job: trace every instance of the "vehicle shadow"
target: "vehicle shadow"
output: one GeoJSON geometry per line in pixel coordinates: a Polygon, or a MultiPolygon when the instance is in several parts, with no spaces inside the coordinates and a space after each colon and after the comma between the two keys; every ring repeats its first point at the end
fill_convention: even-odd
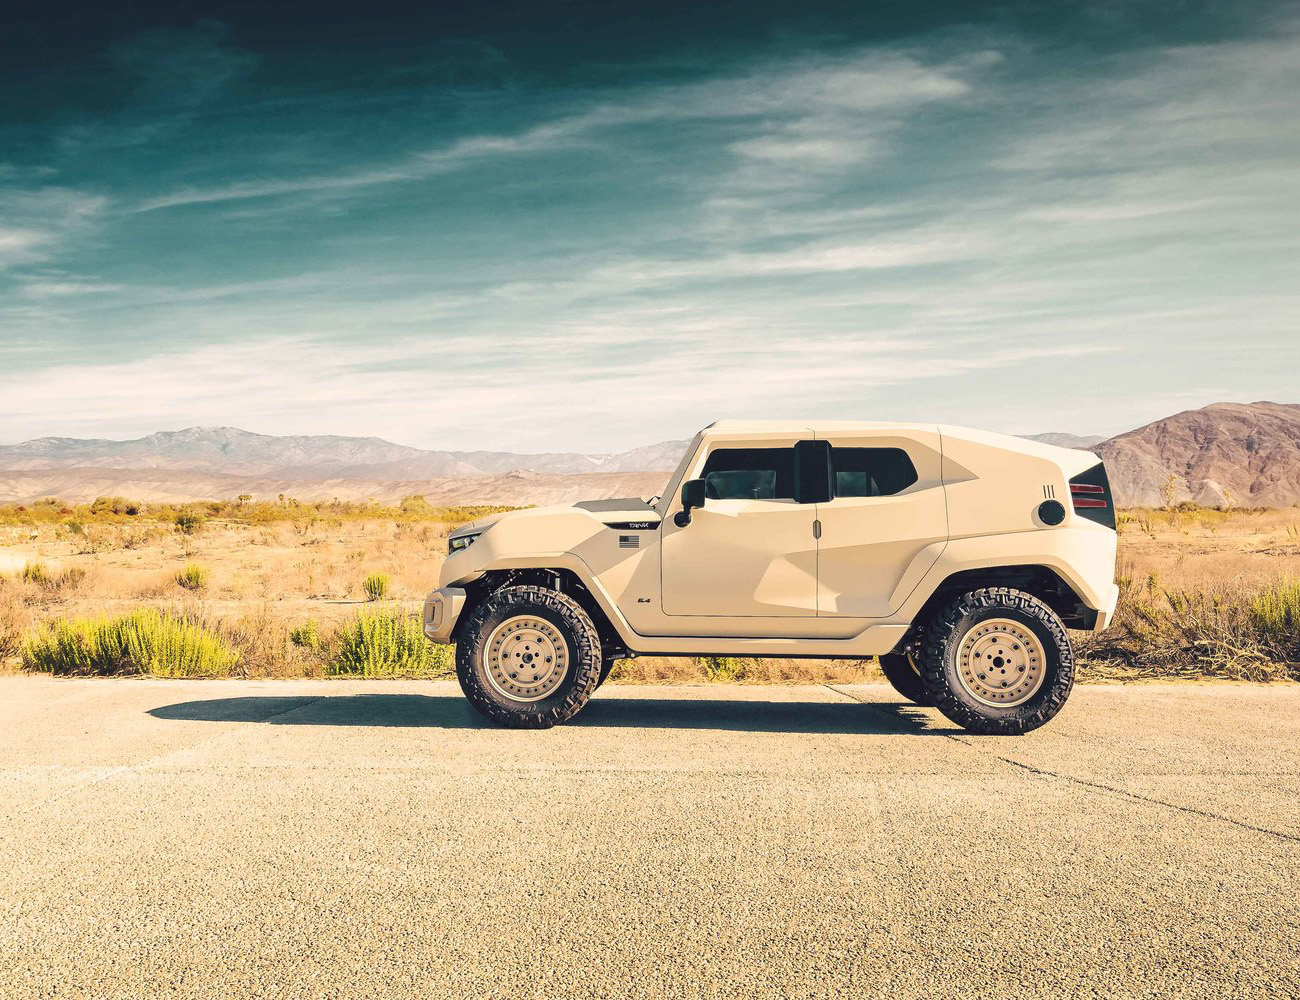
{"type": "MultiPolygon", "coordinates": [[[[708,699],[602,698],[598,696],[567,726],[595,728],[685,729],[782,733],[940,735],[958,731],[940,717],[909,704],[845,702],[790,702],[708,699]]],[[[160,720],[308,726],[481,729],[497,728],[480,717],[461,696],[368,693],[336,696],[257,696],[193,700],[154,708],[147,713],[160,720]]]]}

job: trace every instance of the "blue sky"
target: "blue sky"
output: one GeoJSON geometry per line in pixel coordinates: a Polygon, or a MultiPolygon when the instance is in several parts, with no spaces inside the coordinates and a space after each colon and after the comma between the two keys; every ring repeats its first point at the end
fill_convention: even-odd
{"type": "Polygon", "coordinates": [[[424,8],[418,16],[276,18],[251,6],[150,9],[146,3],[129,17],[9,23],[0,93],[0,440],[46,435],[125,437],[196,424],[228,424],[268,433],[374,434],[422,447],[611,450],[690,433],[715,418],[760,416],[931,419],[1013,431],[1115,432],[1216,399],[1300,401],[1300,19],[1278,4],[1178,5],[1176,17],[1142,5],[948,6],[750,7],[735,16],[692,17],[683,5],[424,8]]]}

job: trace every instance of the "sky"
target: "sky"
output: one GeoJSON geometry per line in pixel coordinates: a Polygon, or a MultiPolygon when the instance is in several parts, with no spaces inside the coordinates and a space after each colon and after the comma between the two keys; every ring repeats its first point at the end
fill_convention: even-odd
{"type": "Polygon", "coordinates": [[[1266,2],[1090,3],[581,3],[366,5],[279,3],[85,5],[20,0],[0,14],[0,441],[48,435],[124,438],[195,425],[231,425],[258,432],[374,435],[427,448],[614,451],[681,436],[721,418],[932,420],[1020,433],[1112,434],[1215,400],[1300,402],[1300,8],[1266,2]]]}

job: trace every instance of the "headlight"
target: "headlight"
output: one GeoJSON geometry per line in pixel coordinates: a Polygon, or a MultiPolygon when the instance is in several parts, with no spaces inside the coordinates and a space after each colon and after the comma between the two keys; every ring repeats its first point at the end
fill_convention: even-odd
{"type": "Polygon", "coordinates": [[[453,554],[469,547],[480,536],[481,532],[480,533],[449,537],[449,549],[449,554],[453,554]]]}

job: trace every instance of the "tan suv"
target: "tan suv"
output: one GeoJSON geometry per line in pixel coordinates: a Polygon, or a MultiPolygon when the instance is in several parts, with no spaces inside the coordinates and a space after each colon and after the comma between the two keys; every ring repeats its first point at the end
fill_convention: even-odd
{"type": "Polygon", "coordinates": [[[1016,734],[1044,725],[1061,708],[1073,684],[1074,661],[1067,629],[1101,630],[1117,604],[1115,514],[1105,470],[1095,455],[985,432],[937,425],[723,421],[704,429],[690,443],[662,498],[599,501],[522,510],[477,521],[453,531],[439,586],[424,602],[424,632],[435,642],[456,642],[458,677],[468,699],[486,718],[510,726],[544,728],[571,718],[605,679],[614,660],[639,654],[876,658],[898,692],[978,733],[1016,734]]]}

